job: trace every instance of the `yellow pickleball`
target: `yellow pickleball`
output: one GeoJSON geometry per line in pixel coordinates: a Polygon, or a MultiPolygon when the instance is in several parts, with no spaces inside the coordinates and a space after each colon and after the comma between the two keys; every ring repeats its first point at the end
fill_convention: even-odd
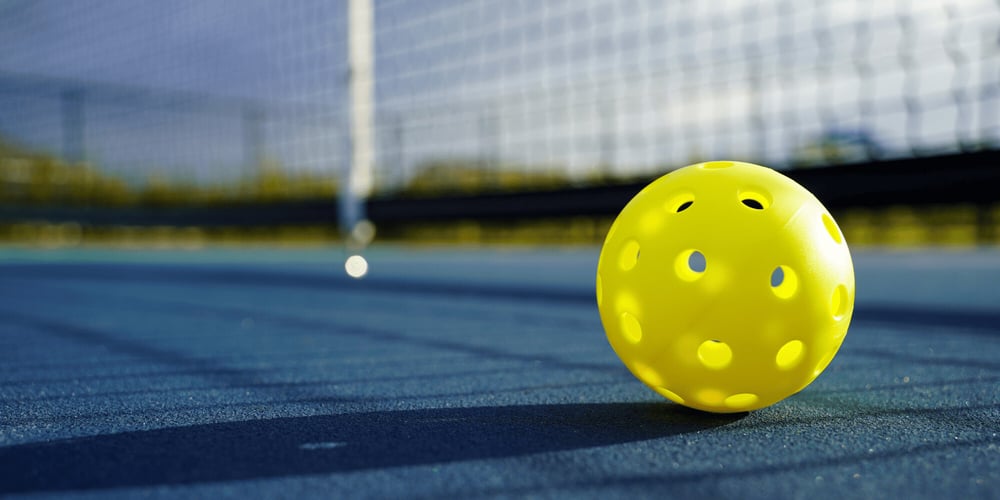
{"type": "Polygon", "coordinates": [[[766,407],[802,390],[829,365],[844,339],[853,313],[855,282],[851,255],[842,233],[825,207],[807,189],[772,169],[743,162],[719,161],[696,164],[672,172],[650,183],[627,204],[612,225],[601,251],[596,278],[597,304],[610,345],[633,374],[653,390],[676,403],[711,412],[740,412],[766,407]]]}

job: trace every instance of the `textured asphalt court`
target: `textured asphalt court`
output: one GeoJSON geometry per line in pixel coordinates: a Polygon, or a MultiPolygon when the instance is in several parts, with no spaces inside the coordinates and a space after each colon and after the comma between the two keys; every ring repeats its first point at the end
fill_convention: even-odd
{"type": "Polygon", "coordinates": [[[370,252],[371,274],[360,282],[344,277],[340,250],[210,250],[187,252],[140,252],[0,250],[0,496],[431,498],[519,497],[782,498],[1000,498],[1000,251],[855,252],[859,291],[856,315],[841,352],[823,375],[800,394],[774,406],[747,414],[711,415],[679,407],[648,391],[625,370],[605,341],[591,292],[598,249],[483,250],[376,248],[370,252]]]}

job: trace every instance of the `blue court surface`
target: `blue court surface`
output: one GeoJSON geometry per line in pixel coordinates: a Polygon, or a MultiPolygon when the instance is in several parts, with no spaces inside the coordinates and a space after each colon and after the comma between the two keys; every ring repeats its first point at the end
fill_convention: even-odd
{"type": "Polygon", "coordinates": [[[642,498],[1000,498],[1000,251],[854,251],[859,296],[853,322],[840,354],[812,386],[779,404],[747,414],[717,415],[690,410],[661,399],[629,374],[605,340],[592,293],[598,248],[513,250],[377,247],[368,251],[371,273],[361,281],[344,276],[342,250],[61,251],[0,250],[0,496],[116,497],[459,498],[499,497],[642,498]]]}

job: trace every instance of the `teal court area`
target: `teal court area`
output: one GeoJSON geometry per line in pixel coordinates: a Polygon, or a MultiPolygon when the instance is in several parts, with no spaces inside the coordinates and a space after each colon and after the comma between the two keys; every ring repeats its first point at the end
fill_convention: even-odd
{"type": "Polygon", "coordinates": [[[779,404],[747,414],[717,415],[685,409],[651,392],[629,374],[606,342],[592,294],[598,249],[477,250],[377,247],[369,251],[370,275],[359,281],[345,276],[341,250],[209,250],[185,252],[0,251],[0,496],[120,497],[155,496],[217,497],[477,497],[882,498],[997,498],[1000,481],[1000,254],[996,251],[855,251],[858,296],[853,323],[838,357],[810,387],[779,404]]]}

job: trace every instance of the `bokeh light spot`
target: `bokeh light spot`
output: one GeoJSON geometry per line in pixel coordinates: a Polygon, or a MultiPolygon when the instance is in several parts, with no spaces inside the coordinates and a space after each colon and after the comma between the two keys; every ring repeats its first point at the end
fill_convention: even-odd
{"type": "Polygon", "coordinates": [[[365,276],[369,269],[369,265],[366,259],[360,255],[352,255],[346,259],[344,267],[347,274],[353,278],[361,278],[365,276]]]}

